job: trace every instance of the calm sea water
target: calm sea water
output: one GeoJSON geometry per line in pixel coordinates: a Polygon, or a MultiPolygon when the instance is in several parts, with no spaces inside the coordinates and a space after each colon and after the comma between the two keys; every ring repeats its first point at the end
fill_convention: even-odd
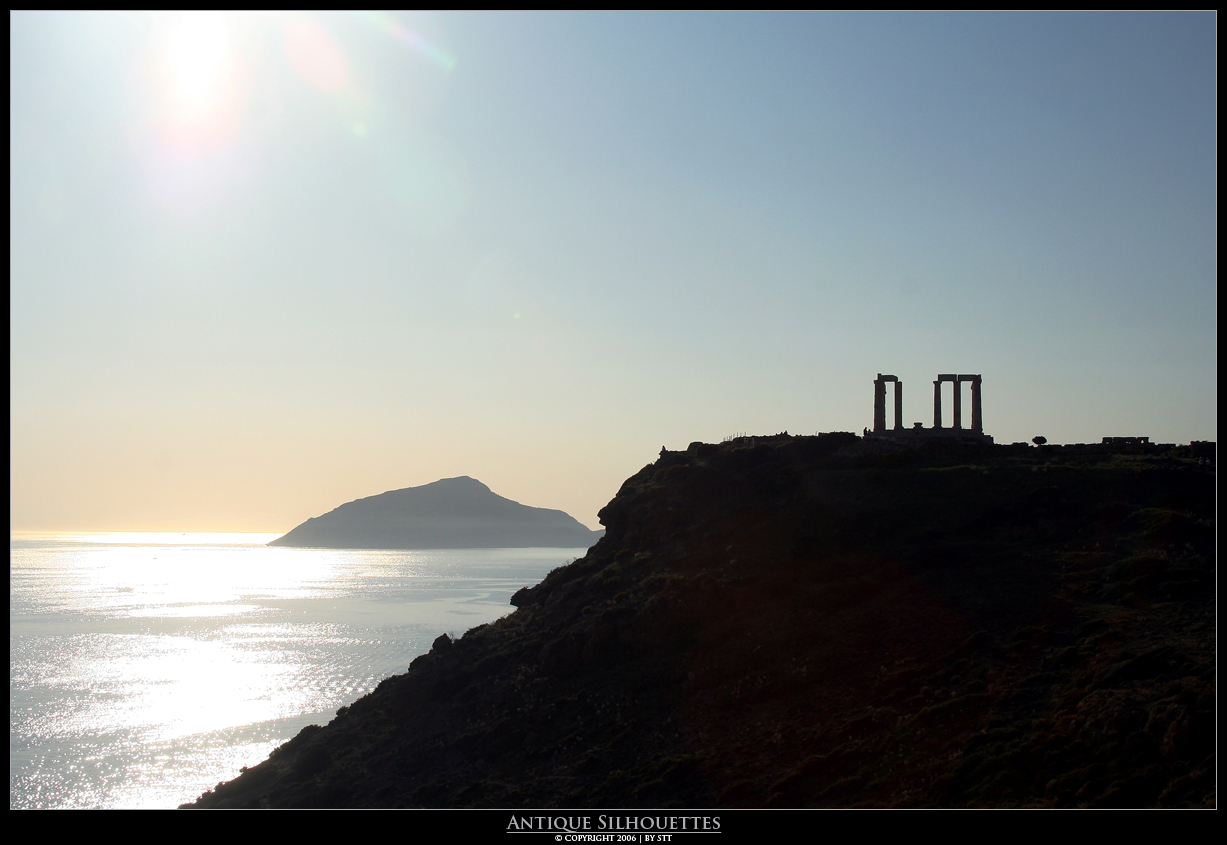
{"type": "Polygon", "coordinates": [[[112,808],[175,807],[259,761],[309,723],[321,724],[390,675],[400,673],[443,632],[458,634],[510,612],[509,597],[520,587],[537,583],[548,571],[585,553],[583,549],[348,551],[271,548],[262,544],[278,535],[13,535],[11,539],[10,600],[10,808],[112,808]]]}

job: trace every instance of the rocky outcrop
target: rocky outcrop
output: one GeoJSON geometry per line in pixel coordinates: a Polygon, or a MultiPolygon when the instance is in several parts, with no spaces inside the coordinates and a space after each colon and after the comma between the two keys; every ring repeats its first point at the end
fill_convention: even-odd
{"type": "Polygon", "coordinates": [[[269,545],[328,548],[379,549],[501,548],[549,547],[588,548],[600,538],[602,531],[591,531],[563,511],[526,506],[495,494],[485,484],[468,477],[458,477],[351,501],[321,516],[309,519],[269,545]]]}
{"type": "Polygon", "coordinates": [[[1213,475],[1179,456],[1055,455],[1026,447],[927,442],[910,449],[838,435],[750,440],[665,453],[626,482],[600,516],[608,532],[586,555],[512,598],[517,611],[454,640],[447,638],[322,727],[309,727],[262,763],[195,802],[199,807],[452,807],[1213,806],[1215,799],[1215,516],[1213,475]]]}

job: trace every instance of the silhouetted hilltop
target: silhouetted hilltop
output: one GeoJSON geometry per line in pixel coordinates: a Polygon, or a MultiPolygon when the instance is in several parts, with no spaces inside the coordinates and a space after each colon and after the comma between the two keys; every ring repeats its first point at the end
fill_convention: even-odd
{"type": "Polygon", "coordinates": [[[586,555],[512,597],[517,611],[453,640],[444,635],[402,675],[390,678],[323,727],[311,726],[240,777],[202,796],[196,807],[436,807],[1213,806],[1215,801],[1215,475],[1179,449],[1164,455],[1081,454],[1045,448],[929,441],[908,448],[835,435],[747,439],[667,453],[626,481],[600,516],[608,532],[586,555]]]}
{"type": "Polygon", "coordinates": [[[464,476],[389,492],[349,502],[321,516],[309,519],[268,545],[304,547],[371,549],[505,548],[528,547],[556,547],[587,548],[600,538],[602,531],[591,531],[563,511],[526,506],[495,494],[487,486],[474,479],[464,476]]]}

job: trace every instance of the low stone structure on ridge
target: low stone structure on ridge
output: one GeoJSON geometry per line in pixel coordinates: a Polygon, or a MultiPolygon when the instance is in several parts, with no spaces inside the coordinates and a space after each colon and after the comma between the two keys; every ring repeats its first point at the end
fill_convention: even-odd
{"type": "Polygon", "coordinates": [[[992,443],[994,438],[983,433],[982,401],[981,396],[982,375],[978,374],[939,374],[934,382],[934,407],[933,428],[925,429],[922,422],[915,422],[911,428],[904,428],[902,406],[902,383],[897,376],[878,374],[874,382],[874,419],[872,431],[866,430],[866,438],[886,440],[928,438],[955,438],[992,443]],[[951,427],[943,427],[942,399],[941,388],[944,382],[953,383],[953,418],[951,427]],[[971,409],[970,428],[963,428],[961,384],[970,381],[971,409]],[[893,427],[888,429],[886,419],[886,396],[888,384],[894,384],[894,402],[893,427]]]}

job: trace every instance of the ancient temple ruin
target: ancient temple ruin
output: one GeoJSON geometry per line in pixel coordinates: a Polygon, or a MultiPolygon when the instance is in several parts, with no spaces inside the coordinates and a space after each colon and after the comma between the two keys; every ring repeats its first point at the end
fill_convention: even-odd
{"type": "Polygon", "coordinates": [[[866,435],[879,439],[950,437],[981,440],[992,443],[992,438],[983,432],[983,423],[981,394],[982,376],[978,374],[939,374],[934,382],[933,428],[925,429],[922,422],[915,422],[911,428],[905,428],[903,422],[902,397],[902,382],[896,375],[886,375],[879,373],[874,382],[874,419],[872,432],[866,431],[866,435]],[[952,425],[948,427],[943,425],[942,399],[942,384],[949,381],[953,386],[952,425]],[[964,428],[962,414],[962,385],[965,381],[970,383],[971,411],[970,427],[964,428]],[[887,385],[893,385],[894,401],[893,427],[887,428],[886,405],[887,385]]]}

